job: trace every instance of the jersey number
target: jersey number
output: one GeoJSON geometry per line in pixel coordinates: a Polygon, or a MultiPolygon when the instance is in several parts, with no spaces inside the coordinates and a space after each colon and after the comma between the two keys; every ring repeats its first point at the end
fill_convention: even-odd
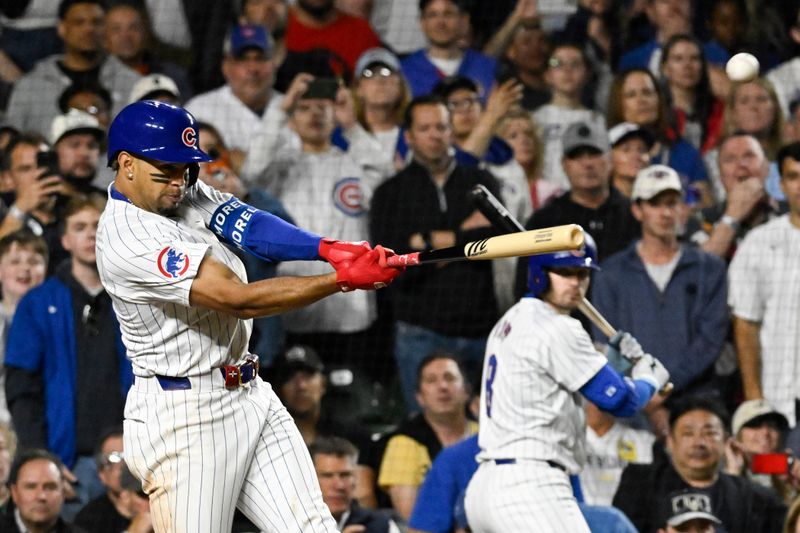
{"type": "Polygon", "coordinates": [[[487,416],[491,419],[492,413],[493,385],[497,369],[497,359],[494,354],[489,357],[487,368],[487,376],[485,384],[485,401],[487,416]]]}

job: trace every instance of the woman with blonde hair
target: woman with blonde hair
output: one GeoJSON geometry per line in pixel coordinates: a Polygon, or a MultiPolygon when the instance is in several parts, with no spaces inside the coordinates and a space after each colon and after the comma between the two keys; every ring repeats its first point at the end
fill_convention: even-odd
{"type": "Polygon", "coordinates": [[[542,179],[542,173],[544,154],[544,144],[539,134],[537,126],[528,111],[518,108],[512,108],[504,117],[500,123],[498,129],[499,136],[511,146],[514,153],[514,158],[524,170],[527,178],[533,210],[536,210],[546,205],[549,201],[563,192],[561,188],[549,181],[542,179]]]}
{"type": "Polygon", "coordinates": [[[355,111],[356,123],[342,132],[349,141],[359,135],[370,135],[378,141],[386,153],[394,155],[395,168],[399,168],[402,164],[406,150],[400,127],[405,109],[411,98],[410,90],[400,68],[400,63],[395,55],[383,48],[372,48],[363,53],[357,62],[351,89],[355,111]]]}
{"type": "MultiPolygon", "coordinates": [[[[780,178],[777,166],[774,162],[775,157],[783,142],[784,119],[775,89],[769,80],[760,77],[751,81],[733,83],[725,103],[724,115],[722,128],[723,138],[737,132],[743,132],[754,136],[760,143],[770,163],[770,173],[767,179],[766,189],[770,196],[779,200],[784,198],[779,185],[780,178]]],[[[719,178],[718,148],[708,152],[704,158],[708,169],[714,195],[718,201],[725,201],[725,190],[719,178]]]]}

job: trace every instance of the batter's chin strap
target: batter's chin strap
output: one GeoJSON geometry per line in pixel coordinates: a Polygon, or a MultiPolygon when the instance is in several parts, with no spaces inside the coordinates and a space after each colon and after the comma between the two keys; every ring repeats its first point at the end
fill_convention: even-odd
{"type": "Polygon", "coordinates": [[[186,171],[187,179],[187,188],[193,186],[197,182],[199,174],[199,168],[200,168],[198,163],[189,163],[186,171]]]}

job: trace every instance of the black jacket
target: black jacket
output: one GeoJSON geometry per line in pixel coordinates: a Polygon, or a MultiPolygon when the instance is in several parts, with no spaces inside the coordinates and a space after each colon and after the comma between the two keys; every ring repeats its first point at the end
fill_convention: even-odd
{"type": "MultiPolygon", "coordinates": [[[[745,478],[721,473],[716,483],[703,491],[710,496],[713,512],[723,523],[716,529],[718,533],[781,533],[787,509],[782,500],[768,489],[760,486],[745,478]]],[[[655,533],[660,525],[658,521],[668,495],[674,491],[690,487],[680,476],[669,459],[665,458],[648,465],[630,464],[625,468],[612,504],[624,512],[641,533],[655,533]]]]}
{"type": "MultiPolygon", "coordinates": [[[[372,197],[370,228],[372,243],[384,245],[400,253],[410,252],[409,239],[413,234],[442,230],[455,231],[457,246],[496,235],[498,231],[489,226],[461,232],[458,228],[477,208],[467,195],[474,185],[482,184],[499,197],[499,186],[494,177],[484,170],[458,165],[454,167],[443,187],[439,190],[427,170],[417,162],[413,162],[378,188],[372,197]]],[[[411,267],[393,283],[390,289],[396,319],[429,329],[446,336],[479,337],[488,334],[498,317],[490,261],[459,261],[450,263],[411,267]]]]}
{"type": "Polygon", "coordinates": [[[351,505],[350,514],[344,525],[345,527],[353,525],[361,525],[365,526],[365,533],[388,533],[390,521],[387,517],[379,513],[374,510],[362,508],[354,501],[351,505]]]}

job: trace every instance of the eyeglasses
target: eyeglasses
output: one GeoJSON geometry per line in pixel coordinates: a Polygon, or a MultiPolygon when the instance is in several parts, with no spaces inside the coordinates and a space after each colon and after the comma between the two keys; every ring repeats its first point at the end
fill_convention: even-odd
{"type": "Polygon", "coordinates": [[[447,102],[447,108],[451,111],[460,111],[467,110],[480,103],[480,99],[476,97],[457,100],[452,100],[447,102]]]}
{"type": "Polygon", "coordinates": [[[374,68],[366,68],[362,71],[361,76],[363,78],[369,79],[374,77],[387,78],[393,75],[394,71],[387,67],[376,67],[374,68]]]}
{"type": "Polygon", "coordinates": [[[124,454],[121,452],[113,451],[108,454],[102,457],[102,466],[107,467],[115,465],[122,464],[124,460],[124,454]]]}
{"type": "Polygon", "coordinates": [[[556,69],[565,69],[563,68],[576,69],[581,68],[585,66],[583,61],[580,60],[566,61],[561,60],[555,57],[551,57],[548,61],[548,67],[556,69]]]}

